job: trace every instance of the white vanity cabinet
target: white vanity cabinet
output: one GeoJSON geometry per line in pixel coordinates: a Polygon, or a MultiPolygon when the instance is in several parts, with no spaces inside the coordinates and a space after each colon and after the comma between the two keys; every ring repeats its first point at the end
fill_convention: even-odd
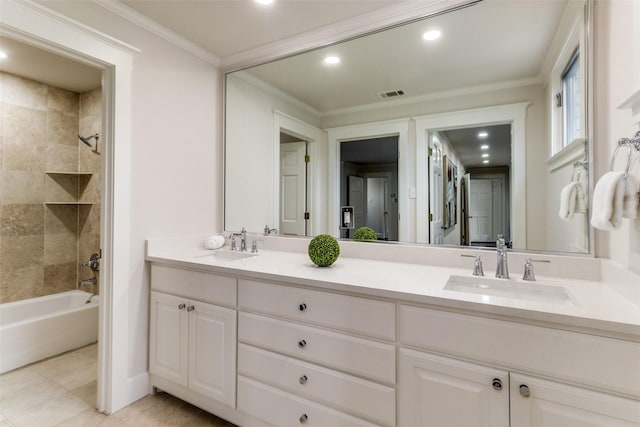
{"type": "Polygon", "coordinates": [[[394,426],[396,419],[396,392],[395,303],[277,284],[239,279],[238,286],[239,323],[238,338],[238,409],[271,425],[280,427],[304,424],[322,426],[394,426]]]}
{"type": "Polygon", "coordinates": [[[640,344],[535,326],[402,305],[399,312],[399,345],[398,412],[399,426],[410,427],[445,425],[449,427],[579,427],[628,427],[640,425],[640,400],[617,395],[622,393],[640,397],[638,378],[640,366],[640,344]]]}
{"type": "Polygon", "coordinates": [[[150,344],[149,367],[152,385],[190,401],[192,392],[206,401],[210,399],[235,408],[236,380],[236,310],[213,303],[235,306],[236,294],[236,280],[232,278],[154,265],[152,269],[152,285],[150,315],[150,344]]]}

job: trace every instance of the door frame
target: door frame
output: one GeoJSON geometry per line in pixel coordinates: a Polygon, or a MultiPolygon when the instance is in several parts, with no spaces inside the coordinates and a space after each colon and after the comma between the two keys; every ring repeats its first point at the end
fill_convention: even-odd
{"type": "MultiPolygon", "coordinates": [[[[464,110],[414,117],[416,125],[416,171],[417,197],[416,204],[418,217],[428,211],[428,172],[425,167],[428,157],[428,147],[429,135],[433,132],[445,129],[473,127],[491,124],[511,124],[512,146],[510,176],[510,186],[511,218],[510,222],[513,247],[526,248],[527,233],[526,220],[527,215],[526,208],[526,113],[530,102],[518,103],[473,109],[464,110]]],[[[416,221],[417,237],[427,236],[425,221],[416,221]]],[[[417,241],[427,243],[420,239],[417,241]]]]}
{"type": "Polygon", "coordinates": [[[129,338],[129,308],[128,301],[130,230],[131,99],[133,55],[140,53],[138,49],[63,16],[35,3],[4,0],[2,6],[0,34],[62,56],[102,69],[103,117],[101,141],[103,145],[103,175],[101,205],[101,244],[103,256],[101,271],[100,290],[97,398],[97,410],[103,413],[111,413],[148,393],[148,377],[131,379],[128,372],[129,338]]]}

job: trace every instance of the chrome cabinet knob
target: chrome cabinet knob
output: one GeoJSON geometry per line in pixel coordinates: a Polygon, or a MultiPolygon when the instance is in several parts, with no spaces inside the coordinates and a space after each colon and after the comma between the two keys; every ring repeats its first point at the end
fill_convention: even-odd
{"type": "Polygon", "coordinates": [[[301,424],[305,424],[307,422],[308,418],[307,414],[302,414],[299,419],[299,421],[301,424]]]}
{"type": "Polygon", "coordinates": [[[493,389],[498,391],[502,390],[502,381],[498,378],[493,378],[492,383],[492,385],[493,389]]]}
{"type": "Polygon", "coordinates": [[[187,311],[190,312],[195,310],[195,306],[191,305],[187,307],[187,311]]]}
{"type": "Polygon", "coordinates": [[[304,312],[302,311],[306,311],[307,307],[308,306],[304,303],[300,303],[302,304],[299,304],[299,311],[304,312]]]}
{"type": "Polygon", "coordinates": [[[528,386],[524,384],[523,384],[519,386],[519,392],[521,396],[526,398],[530,397],[530,390],[528,386]]]}
{"type": "Polygon", "coordinates": [[[182,310],[186,308],[186,304],[182,303],[178,305],[179,310],[182,310]]]}
{"type": "Polygon", "coordinates": [[[306,384],[308,380],[308,377],[306,375],[302,375],[299,379],[299,383],[302,385],[306,384]]]}
{"type": "Polygon", "coordinates": [[[298,343],[298,347],[300,348],[304,348],[306,345],[307,344],[305,340],[300,340],[298,343]]]}

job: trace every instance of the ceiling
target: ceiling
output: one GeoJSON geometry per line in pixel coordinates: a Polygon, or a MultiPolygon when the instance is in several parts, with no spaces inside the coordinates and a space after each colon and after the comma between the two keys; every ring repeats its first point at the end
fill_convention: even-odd
{"type": "Polygon", "coordinates": [[[511,124],[505,124],[503,125],[497,125],[455,129],[441,131],[446,137],[451,145],[454,149],[461,163],[467,170],[471,168],[496,167],[507,166],[511,165],[511,124]],[[480,132],[487,132],[487,136],[483,138],[479,137],[480,132]],[[481,149],[481,145],[489,145],[486,150],[481,149]],[[489,155],[487,158],[480,157],[485,153],[489,155]],[[490,163],[484,164],[482,160],[488,160],[490,163]]]}

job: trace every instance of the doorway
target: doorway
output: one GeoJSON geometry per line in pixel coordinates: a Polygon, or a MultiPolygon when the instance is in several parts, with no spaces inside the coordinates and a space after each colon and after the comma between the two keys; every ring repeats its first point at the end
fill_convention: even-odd
{"type": "Polygon", "coordinates": [[[279,227],[281,235],[302,236],[307,236],[309,231],[308,222],[310,215],[308,211],[308,163],[310,158],[308,154],[308,142],[288,133],[280,131],[280,156],[279,189],[280,198],[279,207],[279,227]]]}
{"type": "Polygon", "coordinates": [[[345,141],[340,142],[340,160],[341,165],[340,180],[340,202],[342,206],[354,206],[354,229],[341,229],[341,238],[351,238],[355,230],[360,227],[365,226],[372,228],[375,232],[379,240],[398,241],[398,144],[399,136],[393,136],[345,141]]]}

